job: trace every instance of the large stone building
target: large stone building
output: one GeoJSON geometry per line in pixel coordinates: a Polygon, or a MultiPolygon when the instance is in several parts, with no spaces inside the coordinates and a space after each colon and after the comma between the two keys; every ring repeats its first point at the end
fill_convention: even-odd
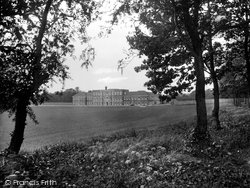
{"type": "Polygon", "coordinates": [[[152,94],[154,93],[144,91],[140,91],[130,92],[129,90],[123,89],[108,89],[105,86],[105,90],[93,90],[86,92],[80,92],[73,96],[73,105],[86,105],[103,106],[107,106],[114,105],[112,106],[129,105],[151,105],[158,104],[159,100],[158,95],[152,94]]]}

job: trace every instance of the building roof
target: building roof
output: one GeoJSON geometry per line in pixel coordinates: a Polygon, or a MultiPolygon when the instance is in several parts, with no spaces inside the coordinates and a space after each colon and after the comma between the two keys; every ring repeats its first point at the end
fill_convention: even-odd
{"type": "Polygon", "coordinates": [[[159,94],[155,94],[151,92],[147,92],[149,96],[150,95],[155,96],[159,96],[159,94]]]}
{"type": "Polygon", "coordinates": [[[149,94],[145,91],[132,91],[134,92],[129,92],[128,95],[144,95],[148,96],[149,94]]]}
{"type": "Polygon", "coordinates": [[[76,94],[72,97],[81,96],[86,96],[86,92],[80,92],[76,94]]]}

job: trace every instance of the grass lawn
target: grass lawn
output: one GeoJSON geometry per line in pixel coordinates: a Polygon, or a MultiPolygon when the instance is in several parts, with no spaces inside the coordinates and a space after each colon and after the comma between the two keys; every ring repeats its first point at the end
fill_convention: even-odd
{"type": "MultiPolygon", "coordinates": [[[[95,136],[106,134],[111,134],[117,131],[122,131],[128,129],[134,129],[138,130],[143,129],[153,129],[159,125],[163,125],[190,118],[194,119],[195,113],[195,105],[177,106],[170,105],[156,106],[149,106],[142,108],[136,106],[130,107],[123,106],[117,107],[114,106],[110,107],[83,107],[52,105],[46,106],[33,107],[35,113],[39,122],[37,126],[28,118],[28,124],[25,129],[25,138],[21,149],[29,150],[38,149],[43,146],[48,145],[71,141],[80,141],[95,136]]],[[[0,115],[0,151],[7,147],[10,141],[10,134],[13,130],[14,124],[6,114],[0,115]]],[[[208,105],[208,113],[211,114],[212,105],[208,105]]]]}
{"type": "Polygon", "coordinates": [[[0,165],[0,179],[12,179],[14,181],[19,178],[20,182],[25,180],[28,184],[36,183],[36,187],[97,187],[115,187],[119,188],[126,187],[136,188],[157,187],[161,188],[184,187],[197,187],[218,188],[225,187],[229,188],[242,187],[250,188],[250,113],[249,109],[237,107],[225,107],[221,112],[221,121],[223,129],[217,132],[210,127],[211,143],[202,149],[188,141],[194,125],[193,120],[183,121],[165,124],[154,129],[140,130],[133,129],[121,131],[108,135],[95,137],[83,142],[68,142],[45,147],[45,148],[31,152],[21,152],[19,155],[1,156],[0,165]]]}

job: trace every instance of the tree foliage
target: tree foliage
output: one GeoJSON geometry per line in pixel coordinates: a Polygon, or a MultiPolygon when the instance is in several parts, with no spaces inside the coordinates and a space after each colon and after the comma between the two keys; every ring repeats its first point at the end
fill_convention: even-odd
{"type": "Polygon", "coordinates": [[[88,39],[85,30],[86,26],[95,18],[93,12],[97,5],[92,1],[53,1],[49,7],[47,19],[43,23],[44,10],[47,1],[15,1],[13,0],[6,3],[1,3],[1,10],[7,10],[2,12],[0,21],[1,27],[0,45],[1,77],[1,103],[5,110],[15,107],[14,103],[20,94],[25,90],[32,93],[31,99],[34,104],[38,104],[44,101],[43,94],[46,90],[47,84],[55,77],[59,77],[62,81],[68,78],[67,66],[63,65],[64,57],[68,54],[73,55],[74,47],[71,41],[77,37],[81,42],[87,42],[88,39]]]}
{"type": "MultiPolygon", "coordinates": [[[[150,80],[144,84],[155,93],[160,93],[164,92],[174,97],[186,89],[191,89],[191,83],[196,82],[197,125],[196,132],[206,132],[207,118],[205,103],[205,83],[213,83],[214,87],[214,95],[215,103],[213,112],[214,120],[219,128],[219,88],[218,81],[225,72],[225,69],[221,69],[224,62],[222,60],[224,52],[223,46],[218,42],[214,42],[216,37],[223,37],[227,36],[235,30],[243,29],[245,39],[244,48],[246,63],[248,58],[248,50],[246,43],[246,39],[248,39],[248,29],[245,28],[249,26],[248,3],[245,1],[226,1],[222,0],[210,1],[194,0],[190,1],[180,0],[158,1],[151,0],[141,1],[125,0],[115,14],[114,23],[117,17],[123,13],[133,15],[137,15],[137,26],[133,35],[127,38],[132,50],[138,50],[138,55],[146,57],[141,66],[135,68],[136,71],[146,70],[146,75],[150,80]],[[205,79],[204,69],[210,74],[210,78],[205,79]],[[239,18],[239,15],[244,16],[244,18],[239,18]],[[242,6],[237,9],[237,5],[242,6]]],[[[119,67],[123,68],[124,61],[119,61],[119,67]]]]}
{"type": "MultiPolygon", "coordinates": [[[[190,89],[192,82],[196,82],[195,90],[196,88],[197,126],[194,132],[194,137],[199,140],[206,140],[207,136],[207,116],[205,100],[205,80],[203,55],[204,49],[205,27],[207,23],[204,12],[203,4],[204,2],[199,0],[187,1],[184,0],[178,1],[171,0],[167,1],[149,1],[130,1],[130,10],[133,10],[138,13],[139,21],[144,27],[140,27],[140,30],[136,29],[134,38],[129,38],[130,45],[141,53],[147,57],[142,66],[136,69],[139,70],[144,69],[148,70],[147,76],[152,79],[145,84],[149,86],[149,88],[156,92],[161,92],[163,91],[175,97],[179,93],[186,89],[190,89]],[[147,34],[142,31],[147,29],[147,34]],[[132,42],[137,41],[137,46],[132,42]],[[175,82],[175,86],[171,84],[175,82]],[[140,39],[144,36],[143,40],[140,39]]],[[[130,14],[131,12],[127,11],[128,6],[125,2],[118,11],[125,12],[130,14]]]]}
{"type": "Polygon", "coordinates": [[[70,88],[72,89],[67,89],[64,91],[57,91],[53,93],[50,93],[49,96],[48,101],[51,102],[72,102],[72,96],[78,93],[78,91],[74,89],[70,88]]]}
{"type": "Polygon", "coordinates": [[[221,68],[222,73],[223,71],[223,75],[220,81],[220,91],[222,95],[229,96],[234,97],[232,98],[248,97],[248,89],[249,91],[247,79],[246,69],[244,69],[245,65],[245,61],[243,57],[238,53],[239,48],[236,46],[232,48],[227,49],[226,57],[225,57],[224,61],[226,61],[224,65],[221,68]]]}
{"type": "MultiPolygon", "coordinates": [[[[12,136],[11,144],[9,148],[15,152],[18,152],[22,143],[25,124],[27,114],[35,117],[29,105],[32,103],[37,105],[43,102],[46,98],[46,90],[50,81],[57,77],[63,82],[68,76],[67,67],[63,63],[67,54],[72,55],[75,48],[72,41],[76,38],[83,43],[87,42],[88,38],[86,34],[86,27],[96,18],[98,14],[96,10],[99,4],[94,1],[90,0],[83,1],[79,0],[67,0],[63,1],[59,0],[38,1],[22,0],[8,0],[7,3],[1,3],[1,8],[0,29],[0,84],[0,94],[1,110],[10,112],[15,115],[15,129],[12,136]]],[[[84,63],[87,67],[90,62],[86,57],[84,63]]],[[[91,52],[93,49],[87,51],[91,52]]]]}
{"type": "Polygon", "coordinates": [[[223,92],[229,89],[230,91],[233,87],[232,94],[234,95],[238,92],[237,96],[241,93],[246,96],[249,91],[250,87],[250,55],[249,57],[250,47],[249,42],[250,40],[249,35],[250,29],[249,24],[250,20],[249,1],[231,1],[226,4],[227,14],[226,19],[230,21],[231,24],[230,29],[224,31],[223,36],[227,42],[226,46],[225,51],[227,51],[226,56],[224,59],[224,66],[220,69],[222,79],[221,81],[222,87],[221,89],[223,92]]]}
{"type": "MultiPolygon", "coordinates": [[[[173,21],[174,8],[171,1],[146,1],[144,2],[140,1],[130,5],[130,10],[136,12],[138,15],[138,24],[133,35],[128,37],[128,41],[132,50],[136,50],[140,56],[146,57],[141,66],[134,68],[138,72],[146,69],[146,75],[150,80],[144,84],[155,93],[171,95],[174,98],[184,90],[191,90],[192,88],[191,83],[195,82],[194,70],[192,63],[192,57],[190,51],[180,38],[176,32],[176,27],[173,21]]],[[[123,61],[120,61],[120,67],[124,66],[123,61]]],[[[127,10],[125,4],[122,8],[127,10]]]]}
{"type": "Polygon", "coordinates": [[[173,98],[175,97],[184,90],[188,89],[188,90],[192,89],[191,83],[194,81],[194,71],[192,65],[192,59],[189,53],[184,46],[179,45],[177,39],[168,39],[167,36],[170,33],[164,27],[156,26],[158,29],[154,28],[154,32],[150,33],[150,35],[147,35],[138,28],[134,36],[128,38],[131,49],[138,50],[140,54],[145,56],[148,58],[144,60],[142,65],[135,68],[137,72],[144,70],[146,70],[146,76],[150,79],[144,84],[155,93],[163,94],[162,93],[169,95],[173,98]],[[177,82],[177,85],[173,85],[174,82],[177,82]]]}

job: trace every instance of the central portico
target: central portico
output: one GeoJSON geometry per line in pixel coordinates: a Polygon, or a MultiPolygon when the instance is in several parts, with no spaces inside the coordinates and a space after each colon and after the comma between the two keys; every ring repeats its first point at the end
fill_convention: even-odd
{"type": "Polygon", "coordinates": [[[111,105],[112,105],[112,101],[110,96],[105,96],[103,102],[104,100],[104,104],[102,105],[108,105],[106,106],[111,105]]]}

